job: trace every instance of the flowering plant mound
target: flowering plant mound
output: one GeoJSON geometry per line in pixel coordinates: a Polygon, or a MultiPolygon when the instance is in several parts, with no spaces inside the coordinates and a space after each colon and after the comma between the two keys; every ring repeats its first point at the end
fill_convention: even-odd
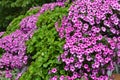
{"type": "MultiPolygon", "coordinates": [[[[68,72],[70,72],[69,75],[68,80],[71,79],[73,80],[76,79],[83,77],[86,79],[84,80],[108,80],[107,70],[108,71],[113,71],[115,66],[114,65],[120,63],[120,13],[119,15],[120,9],[120,5],[118,1],[119,0],[93,0],[95,1],[87,0],[75,0],[71,6],[70,5],[68,16],[65,16],[63,17],[61,26],[60,29],[57,21],[56,24],[56,28],[59,33],[59,35],[61,38],[65,38],[66,43],[64,45],[64,53],[60,55],[61,61],[65,63],[64,70],[68,72]]],[[[50,80],[54,80],[55,77],[54,77],[50,80]]]]}
{"type": "MultiPolygon", "coordinates": [[[[4,79],[4,78],[2,78],[5,74],[6,79],[7,78],[12,78],[12,73],[10,73],[14,71],[11,71],[15,69],[15,68],[17,69],[21,69],[22,66],[26,64],[27,60],[27,56],[25,56],[25,53],[26,47],[24,43],[25,40],[26,42],[27,36],[20,30],[16,30],[19,28],[19,24],[20,20],[26,16],[28,16],[36,13],[36,11],[39,11],[37,9],[35,10],[36,9],[28,11],[25,15],[22,15],[17,18],[14,19],[8,27],[6,32],[1,32],[0,47],[1,48],[0,51],[1,52],[0,55],[0,73],[1,71],[0,76],[1,78],[4,79]]],[[[18,70],[13,72],[15,73],[14,78],[16,74],[20,71],[18,70]]]]}

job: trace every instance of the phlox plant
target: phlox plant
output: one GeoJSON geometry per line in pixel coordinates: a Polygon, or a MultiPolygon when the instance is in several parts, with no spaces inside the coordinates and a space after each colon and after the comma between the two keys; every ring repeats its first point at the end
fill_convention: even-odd
{"type": "MultiPolygon", "coordinates": [[[[37,12],[38,12],[39,9],[37,8],[33,9],[32,9],[28,11],[27,11],[25,15],[21,15],[13,20],[9,25],[7,28],[7,29],[5,32],[1,32],[0,35],[1,39],[0,40],[1,45],[0,43],[1,48],[0,49],[0,56],[1,60],[0,58],[1,61],[3,56],[3,55],[6,56],[3,54],[9,50],[7,50],[3,49],[5,48],[6,45],[5,44],[7,43],[3,44],[2,44],[5,40],[6,41],[10,39],[12,34],[14,34],[15,31],[20,28],[19,24],[21,20],[27,16],[29,16],[35,14],[37,12]],[[4,45],[4,47],[2,46],[3,45],[4,45]]],[[[1,67],[0,70],[1,73],[0,74],[0,80],[2,79],[3,80],[5,80],[9,78],[5,78],[6,73],[5,70],[7,69],[4,68],[1,67]]],[[[12,75],[13,75],[12,79],[15,79],[17,75],[17,74],[19,71],[20,70],[16,68],[15,70],[13,67],[12,75]]],[[[7,58],[8,61],[12,60],[8,58],[7,58]]],[[[14,45],[12,42],[9,42],[10,45],[10,43],[14,45]]],[[[0,67],[2,64],[3,63],[0,63],[0,67]]],[[[12,46],[11,44],[10,46],[6,46],[8,47],[12,46]]],[[[6,60],[4,60],[3,59],[4,63],[6,60]]],[[[4,59],[6,58],[4,56],[4,59]]],[[[8,69],[6,70],[9,70],[9,67],[8,69]]],[[[17,34],[19,34],[18,32],[17,34]]],[[[11,48],[10,50],[12,50],[11,48]]],[[[12,61],[14,61],[13,59],[12,61]]]]}
{"type": "MultiPolygon", "coordinates": [[[[56,22],[56,28],[59,33],[60,38],[65,38],[65,43],[63,47],[64,51],[63,54],[60,55],[60,58],[63,63],[65,63],[64,70],[68,72],[70,72],[71,73],[67,75],[70,76],[66,79],[71,80],[73,80],[81,78],[85,78],[85,80],[108,80],[109,78],[108,74],[106,73],[109,71],[113,71],[115,68],[116,63],[118,66],[120,63],[120,13],[120,3],[116,0],[77,0],[73,2],[69,9],[68,16],[64,16],[61,23],[61,26],[57,25],[60,23],[58,22],[56,22]]],[[[51,80],[55,80],[59,79],[56,74],[55,76],[51,78],[51,80]]],[[[59,80],[64,80],[66,76],[62,75],[62,79],[59,80]]]]}

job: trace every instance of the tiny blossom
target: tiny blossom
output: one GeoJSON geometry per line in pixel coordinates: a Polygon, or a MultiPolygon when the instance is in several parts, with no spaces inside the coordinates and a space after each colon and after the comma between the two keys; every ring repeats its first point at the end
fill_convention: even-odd
{"type": "Polygon", "coordinates": [[[104,20],[104,25],[110,28],[111,26],[110,27],[110,22],[106,20],[104,20]]]}
{"type": "Polygon", "coordinates": [[[118,57],[120,57],[120,50],[118,50],[117,53],[118,57]]]}
{"type": "Polygon", "coordinates": [[[76,68],[72,65],[70,65],[70,70],[73,72],[75,69],[76,68]]]}
{"type": "Polygon", "coordinates": [[[110,30],[114,35],[116,32],[117,31],[113,28],[111,28],[110,30]]]}
{"type": "Polygon", "coordinates": [[[70,62],[73,63],[74,61],[74,57],[70,57],[70,62]]]}
{"type": "Polygon", "coordinates": [[[103,36],[101,35],[100,34],[97,38],[99,39],[97,40],[102,40],[103,36]]]}
{"type": "Polygon", "coordinates": [[[87,69],[88,67],[87,63],[86,65],[85,63],[84,68],[87,69]]]}
{"type": "Polygon", "coordinates": [[[50,79],[51,80],[57,80],[58,78],[58,76],[55,76],[50,79]]]}
{"type": "Polygon", "coordinates": [[[106,28],[105,27],[101,27],[102,31],[105,32],[106,30],[106,28]]]}
{"type": "Polygon", "coordinates": [[[88,56],[85,58],[89,61],[91,61],[93,59],[89,56],[88,56]]]}
{"type": "Polygon", "coordinates": [[[119,35],[118,40],[120,43],[120,37],[119,35]]]}
{"type": "Polygon", "coordinates": [[[117,46],[118,49],[120,49],[120,43],[118,43],[117,46]]]}
{"type": "Polygon", "coordinates": [[[117,38],[115,37],[113,37],[113,39],[116,43],[117,42],[117,38]]]}
{"type": "Polygon", "coordinates": [[[97,68],[101,65],[100,64],[99,62],[95,62],[94,66],[97,68]]]}
{"type": "Polygon", "coordinates": [[[105,58],[105,62],[107,63],[112,59],[109,58],[105,58]]]}
{"type": "Polygon", "coordinates": [[[75,63],[75,67],[78,67],[79,65],[79,63],[75,63]]]}
{"type": "Polygon", "coordinates": [[[65,77],[62,75],[61,77],[60,75],[60,80],[64,80],[65,77]]]}
{"type": "Polygon", "coordinates": [[[54,67],[51,71],[52,73],[56,73],[57,71],[56,67],[55,69],[54,67]]]}
{"type": "Polygon", "coordinates": [[[65,59],[65,62],[67,65],[71,63],[69,62],[71,62],[69,58],[65,59]]]}
{"type": "Polygon", "coordinates": [[[77,74],[73,74],[73,76],[71,77],[73,80],[77,78],[77,74]]]}
{"type": "Polygon", "coordinates": [[[64,68],[64,70],[68,71],[69,70],[69,66],[67,64],[64,68]]]}

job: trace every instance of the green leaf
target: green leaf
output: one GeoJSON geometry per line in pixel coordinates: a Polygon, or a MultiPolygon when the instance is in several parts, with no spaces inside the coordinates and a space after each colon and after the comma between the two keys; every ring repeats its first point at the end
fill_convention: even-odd
{"type": "Polygon", "coordinates": [[[61,75],[66,73],[65,72],[64,70],[60,70],[60,73],[61,75]]]}

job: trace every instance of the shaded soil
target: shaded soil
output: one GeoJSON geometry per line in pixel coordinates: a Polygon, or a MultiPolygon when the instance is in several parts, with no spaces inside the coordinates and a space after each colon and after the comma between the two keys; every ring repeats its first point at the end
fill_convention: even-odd
{"type": "Polygon", "coordinates": [[[120,74],[113,74],[112,76],[113,80],[120,80],[120,74]]]}

